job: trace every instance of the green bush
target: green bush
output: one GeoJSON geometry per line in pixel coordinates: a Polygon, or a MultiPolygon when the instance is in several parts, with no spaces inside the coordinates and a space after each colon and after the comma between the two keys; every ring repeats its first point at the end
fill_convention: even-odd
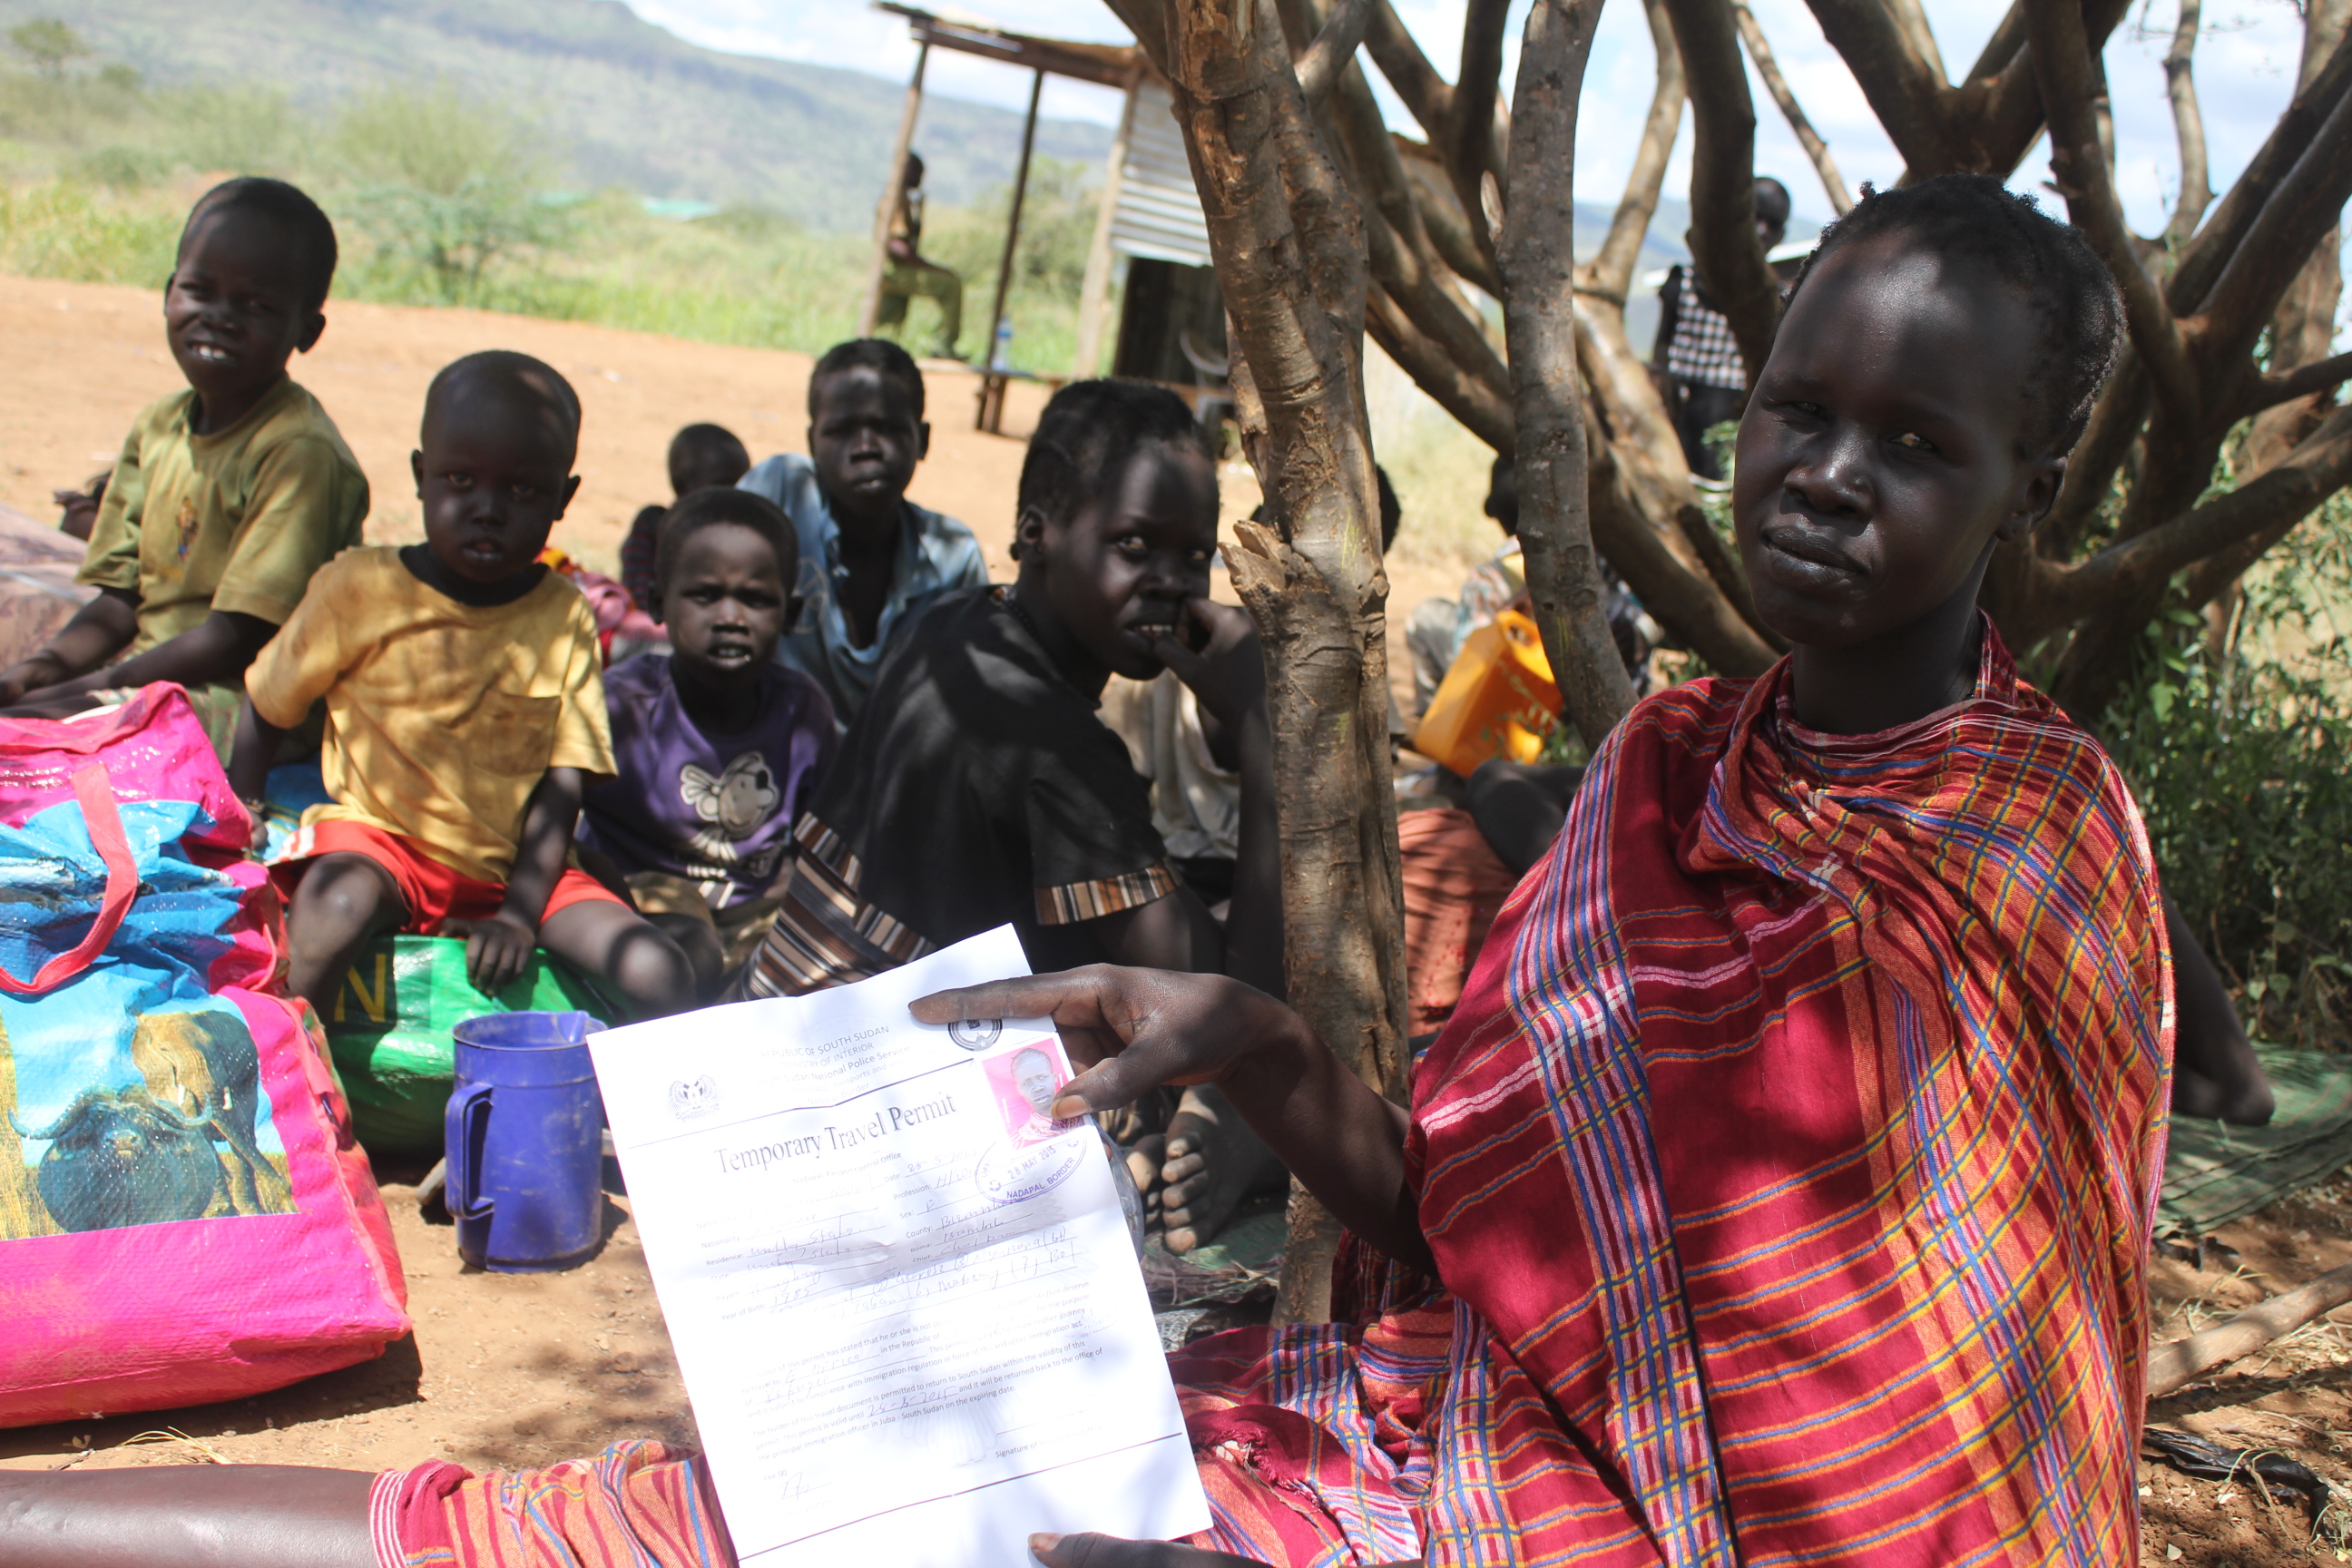
{"type": "Polygon", "coordinates": [[[424,91],[392,88],[361,94],[343,110],[328,142],[331,164],[349,183],[338,205],[371,242],[376,287],[398,298],[412,279],[439,303],[480,303],[487,276],[495,262],[559,247],[570,234],[570,220],[562,206],[543,198],[538,142],[525,123],[496,109],[485,108],[446,83],[424,91]]]}
{"type": "Polygon", "coordinates": [[[2137,680],[2106,717],[2109,745],[2138,798],[2167,888],[2228,979],[2251,1032],[2266,1040],[2346,1049],[2346,1003],[2352,981],[2352,497],[2338,495],[2249,574],[2231,624],[2217,637],[2203,618],[2179,610],[2147,634],[2137,680]]]}
{"type": "Polygon", "coordinates": [[[79,281],[144,284],[160,288],[172,270],[181,221],[178,216],[150,204],[131,204],[114,200],[81,183],[54,181],[12,188],[0,185],[0,268],[23,274],[79,281]]]}
{"type": "Polygon", "coordinates": [[[273,88],[247,86],[228,88],[198,87],[184,89],[159,99],[155,106],[161,157],[199,174],[286,175],[294,173],[310,142],[311,130],[283,92],[273,88]]]}
{"type": "MultiPolygon", "coordinates": [[[[1033,161],[1004,312],[1015,329],[1009,357],[1014,368],[1058,375],[1069,372],[1076,348],[1076,309],[1098,205],[1097,193],[1087,188],[1091,165],[1040,156],[1033,161]]],[[[988,357],[989,313],[996,288],[1011,202],[1010,184],[993,187],[970,208],[938,207],[928,215],[921,249],[926,258],[958,273],[965,284],[961,350],[977,363],[988,357]]]]}

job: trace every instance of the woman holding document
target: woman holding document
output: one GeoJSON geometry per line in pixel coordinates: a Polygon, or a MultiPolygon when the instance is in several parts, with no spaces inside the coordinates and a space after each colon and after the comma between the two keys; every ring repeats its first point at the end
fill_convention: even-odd
{"type": "MultiPolygon", "coordinates": [[[[2120,335],[2120,301],[2082,239],[1986,178],[1951,176],[1868,197],[1824,239],[1790,304],[1742,425],[1733,508],[1758,610],[1797,650],[1759,679],[1704,680],[1646,699],[1600,749],[1554,847],[1505,907],[1452,1023],[1417,1067],[1410,1112],[1370,1091],[1282,1004],[1226,977],[1097,967],[938,994],[914,1004],[922,1022],[1051,1016],[1084,1068],[1037,1115],[1108,1110],[1156,1085],[1213,1083],[1350,1231],[1332,1324],[1230,1331],[1193,1345],[1172,1366],[1215,1528],[1188,1545],[1041,1537],[1032,1547],[1050,1568],[1342,1564],[2122,1563],[2138,1560],[2135,1448],[2143,1412],[2147,1253],[2171,1053],[2171,989],[2155,872],[2128,791],[2095,742],[2021,679],[1975,598],[1997,539],[2020,539],[2048,510],[2120,335]]],[[[584,1465],[508,1479],[219,1469],[0,1477],[0,1558],[14,1565],[732,1562],[692,1459],[636,1444],[584,1465]]]]}

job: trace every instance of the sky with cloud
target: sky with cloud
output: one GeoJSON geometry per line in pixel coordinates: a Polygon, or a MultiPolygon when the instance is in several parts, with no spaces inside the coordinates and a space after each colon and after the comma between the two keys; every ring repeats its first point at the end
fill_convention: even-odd
{"type": "MultiPolygon", "coordinates": [[[[851,0],[630,0],[636,13],[704,47],[850,68],[904,81],[916,56],[903,20],[851,0]]],[[[2196,67],[2215,190],[2226,190],[2292,95],[2302,36],[2294,0],[2207,0],[2196,67]]],[[[2161,63],[2175,20],[2174,0],[2137,0],[2106,50],[2116,121],[2118,180],[2131,220],[2143,232],[2155,233],[2178,187],[2178,163],[2161,63]]],[[[1895,179],[1902,164],[1841,59],[1828,46],[1802,0],[1752,0],[1784,72],[1851,185],[1895,179]]],[[[1606,6],[1588,72],[1578,141],[1579,198],[1611,203],[1622,185],[1651,89],[1654,59],[1646,24],[1636,0],[1619,0],[1606,6]]],[[[1019,31],[1066,38],[1122,42],[1129,36],[1100,0],[989,0],[961,11],[1019,31]]],[[[1788,182],[1801,215],[1824,220],[1832,214],[1807,161],[1760,87],[1751,80],[1759,117],[1758,167],[1788,182]]],[[[1029,75],[1013,67],[940,51],[927,69],[929,90],[1016,109],[1025,106],[1029,75]]],[[[1925,0],[1947,66],[1957,72],[1972,60],[2006,8],[2005,0],[1925,0]]],[[[1459,47],[1462,0],[1395,0],[1399,10],[1433,60],[1448,62],[1459,47]]],[[[1043,104],[1045,114],[1114,122],[1120,100],[1111,89],[1049,78],[1043,104]]],[[[1690,135],[1687,112],[1667,189],[1686,189],[1690,135]]],[[[2046,146],[2030,155],[2012,183],[2026,189],[2046,177],[2046,146]]],[[[1518,0],[1510,28],[1515,41],[1528,5],[1518,0]]],[[[1390,100],[1391,122],[1410,130],[1409,118],[1390,100]]]]}

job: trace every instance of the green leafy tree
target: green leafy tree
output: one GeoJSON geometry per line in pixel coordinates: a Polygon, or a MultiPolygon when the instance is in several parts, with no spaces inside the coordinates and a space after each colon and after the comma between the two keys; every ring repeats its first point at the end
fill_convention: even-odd
{"type": "Polygon", "coordinates": [[[262,85],[187,88],[171,96],[163,114],[177,155],[196,171],[280,174],[291,172],[304,137],[305,122],[281,90],[262,85]]]}
{"type": "Polygon", "coordinates": [[[540,139],[527,124],[501,110],[480,105],[446,83],[425,90],[389,89],[362,95],[344,110],[330,141],[331,155],[352,184],[343,205],[382,260],[412,272],[446,303],[478,296],[488,271],[503,258],[557,247],[569,236],[566,214],[541,198],[540,139]]]}
{"type": "Polygon", "coordinates": [[[72,27],[57,18],[38,18],[12,26],[6,35],[9,45],[41,75],[51,79],[61,79],[68,63],[93,53],[89,47],[72,27]]]}

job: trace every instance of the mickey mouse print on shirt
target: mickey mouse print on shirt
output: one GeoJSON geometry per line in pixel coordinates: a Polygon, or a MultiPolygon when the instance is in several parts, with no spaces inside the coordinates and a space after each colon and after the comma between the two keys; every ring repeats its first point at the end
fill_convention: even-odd
{"type": "Polygon", "coordinates": [[[593,782],[584,792],[580,842],[606,856],[626,878],[654,873],[695,883],[714,910],[766,896],[791,852],[793,826],[834,754],[838,733],[822,690],[803,673],[772,664],[761,672],[762,691],[756,719],[743,733],[705,735],[685,712],[665,657],[646,654],[614,666],[604,675],[604,691],[617,769],[613,778],[593,782]]]}
{"type": "Polygon", "coordinates": [[[751,836],[771,818],[782,796],[772,769],[760,752],[746,752],[733,758],[717,776],[691,763],[680,768],[679,795],[704,823],[713,825],[696,835],[696,847],[718,861],[736,859],[736,844],[751,836]]]}

